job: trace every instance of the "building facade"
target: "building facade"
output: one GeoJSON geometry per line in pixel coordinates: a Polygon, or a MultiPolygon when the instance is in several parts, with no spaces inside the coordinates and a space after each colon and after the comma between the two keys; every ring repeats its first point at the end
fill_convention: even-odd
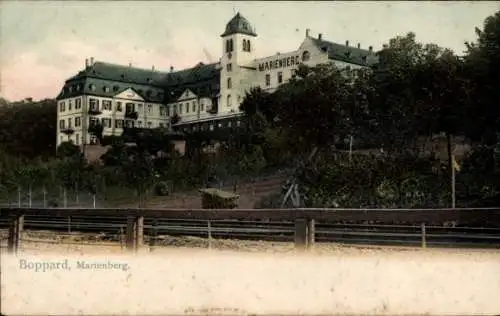
{"type": "Polygon", "coordinates": [[[377,57],[372,48],[362,50],[359,45],[352,47],[349,43],[339,44],[323,40],[321,33],[316,38],[311,36],[307,29],[305,38],[297,50],[261,58],[255,57],[255,45],[257,41],[257,35],[251,25],[239,12],[227,23],[225,31],[221,36],[222,53],[219,62],[210,64],[199,63],[195,67],[179,71],[160,71],[153,69],[141,69],[96,61],[92,58],[86,60],[85,68],[74,76],[68,79],[57,98],[58,104],[58,122],[57,145],[65,141],[71,141],[77,145],[96,143],[94,128],[101,126],[103,135],[121,135],[124,126],[143,128],[160,128],[181,130],[210,130],[239,125],[242,114],[239,110],[239,106],[245,96],[246,92],[255,87],[271,92],[292,78],[301,63],[310,66],[327,63],[334,63],[340,68],[350,71],[370,66],[377,62],[377,57]]]}

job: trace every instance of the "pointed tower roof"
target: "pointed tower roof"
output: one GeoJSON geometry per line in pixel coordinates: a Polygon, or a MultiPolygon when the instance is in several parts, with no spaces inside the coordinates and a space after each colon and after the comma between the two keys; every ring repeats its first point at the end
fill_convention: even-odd
{"type": "Polygon", "coordinates": [[[222,37],[234,34],[244,34],[253,36],[257,36],[253,28],[247,19],[245,18],[238,12],[231,20],[227,23],[225,31],[221,36],[222,37]]]}

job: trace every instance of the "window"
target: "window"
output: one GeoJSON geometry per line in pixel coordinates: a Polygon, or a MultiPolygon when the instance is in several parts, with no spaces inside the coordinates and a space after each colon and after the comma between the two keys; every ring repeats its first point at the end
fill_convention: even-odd
{"type": "Polygon", "coordinates": [[[103,110],[111,111],[112,109],[112,102],[109,100],[103,100],[102,102],[103,110]]]}
{"type": "Polygon", "coordinates": [[[251,50],[250,44],[250,40],[244,39],[243,42],[243,51],[250,52],[251,50]]]}
{"type": "Polygon", "coordinates": [[[99,100],[92,98],[90,98],[89,101],[90,106],[91,110],[98,111],[99,111],[99,100]]]}
{"type": "Polygon", "coordinates": [[[214,125],[212,124],[209,125],[209,130],[212,131],[214,130],[214,125]]]}
{"type": "Polygon", "coordinates": [[[79,98],[78,97],[75,101],[75,109],[81,109],[81,99],[79,98]]]}
{"type": "Polygon", "coordinates": [[[227,40],[226,41],[226,53],[232,52],[233,50],[233,40],[231,39],[227,40]]]}
{"type": "Polygon", "coordinates": [[[89,84],[89,88],[91,91],[95,91],[96,87],[94,84],[89,84]]]}
{"type": "Polygon", "coordinates": [[[250,52],[251,52],[251,45],[250,40],[247,40],[247,51],[250,52]]]}
{"type": "Polygon", "coordinates": [[[160,116],[164,116],[165,114],[165,107],[164,106],[160,106],[160,116]]]}
{"type": "Polygon", "coordinates": [[[190,111],[190,104],[188,103],[186,103],[186,113],[189,113],[190,111]]]}
{"type": "Polygon", "coordinates": [[[72,102],[70,99],[68,102],[68,111],[71,111],[72,109],[72,102]]]}
{"type": "Polygon", "coordinates": [[[270,74],[266,74],[265,79],[265,84],[266,86],[270,86],[271,79],[270,78],[270,74]]]}
{"type": "Polygon", "coordinates": [[[166,106],[166,116],[170,116],[170,106],[166,106]]]}
{"type": "Polygon", "coordinates": [[[304,61],[304,62],[309,60],[310,58],[310,53],[308,51],[304,51],[302,55],[302,61],[304,61]]]}
{"type": "Polygon", "coordinates": [[[278,84],[281,84],[283,81],[283,74],[282,72],[278,72],[278,84]]]}
{"type": "Polygon", "coordinates": [[[231,72],[232,70],[232,64],[230,63],[228,63],[226,67],[227,72],[231,72]]]}
{"type": "Polygon", "coordinates": [[[138,120],[140,121],[137,121],[137,124],[140,129],[142,126],[142,121],[138,120]]]}
{"type": "Polygon", "coordinates": [[[95,126],[99,124],[99,119],[95,118],[91,118],[90,121],[90,126],[95,126]]]}
{"type": "Polygon", "coordinates": [[[232,102],[231,95],[228,95],[227,98],[227,106],[230,107],[232,106],[231,100],[232,102]]]}
{"type": "Polygon", "coordinates": [[[131,113],[129,112],[134,112],[135,110],[135,104],[133,103],[126,103],[126,112],[131,113]]]}
{"type": "Polygon", "coordinates": [[[77,132],[75,135],[75,145],[79,145],[80,139],[79,135],[77,132]]]}
{"type": "Polygon", "coordinates": [[[116,92],[119,90],[119,86],[115,85],[114,87],[113,85],[113,91],[116,92]]]}
{"type": "Polygon", "coordinates": [[[75,127],[80,127],[81,125],[81,117],[75,117],[75,127]]]}
{"type": "Polygon", "coordinates": [[[200,104],[200,111],[204,111],[204,104],[202,101],[200,104]]]}
{"type": "Polygon", "coordinates": [[[193,101],[192,104],[192,110],[195,114],[196,112],[196,101],[193,101]]]}
{"type": "Polygon", "coordinates": [[[125,120],[124,122],[124,126],[127,127],[133,128],[135,125],[135,121],[133,120],[125,120]]]}
{"type": "Polygon", "coordinates": [[[110,91],[109,87],[105,86],[103,88],[104,93],[105,92],[109,92],[110,91]]]}
{"type": "Polygon", "coordinates": [[[183,103],[179,104],[179,114],[181,115],[183,112],[183,104],[181,104],[183,103]]]}
{"type": "Polygon", "coordinates": [[[232,87],[232,83],[231,78],[228,78],[227,81],[227,89],[231,89],[232,87]]]}
{"type": "Polygon", "coordinates": [[[176,115],[177,113],[177,106],[178,105],[174,104],[173,109],[173,115],[176,115]]]}
{"type": "Polygon", "coordinates": [[[116,119],[118,120],[115,120],[115,128],[122,128],[124,123],[124,120],[120,119],[116,119]]]}
{"type": "Polygon", "coordinates": [[[116,102],[116,111],[118,112],[122,112],[122,102],[116,102]]]}
{"type": "Polygon", "coordinates": [[[291,77],[295,77],[297,72],[297,70],[295,69],[291,69],[291,77]]]}
{"type": "Polygon", "coordinates": [[[65,110],[65,102],[61,102],[59,106],[59,110],[60,112],[64,112],[65,110]]]}
{"type": "Polygon", "coordinates": [[[152,112],[152,108],[153,108],[152,104],[148,104],[148,114],[151,114],[152,112]]]}
{"type": "Polygon", "coordinates": [[[60,120],[59,122],[59,126],[61,130],[65,128],[65,120],[60,120]]]}
{"type": "Polygon", "coordinates": [[[142,104],[138,104],[137,110],[139,115],[142,111],[142,108],[143,110],[142,104]]]}
{"type": "Polygon", "coordinates": [[[72,118],[68,118],[68,128],[72,128],[72,118]]]}
{"type": "Polygon", "coordinates": [[[147,122],[147,127],[150,128],[152,127],[152,122],[150,121],[147,122]]]}
{"type": "Polygon", "coordinates": [[[105,128],[111,128],[112,124],[111,123],[111,119],[109,118],[102,118],[102,126],[105,128]]]}

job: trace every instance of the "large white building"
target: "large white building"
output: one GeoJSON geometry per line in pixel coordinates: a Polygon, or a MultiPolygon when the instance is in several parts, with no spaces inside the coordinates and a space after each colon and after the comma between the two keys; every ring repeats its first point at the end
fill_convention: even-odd
{"type": "Polygon", "coordinates": [[[296,51],[260,58],[255,57],[255,49],[257,42],[257,36],[251,24],[239,13],[230,20],[221,36],[222,55],[219,62],[211,64],[200,63],[192,68],[174,72],[172,67],[166,72],[150,69],[141,69],[96,61],[92,58],[86,60],[85,69],[67,80],[58,97],[58,123],[57,144],[69,140],[78,145],[95,143],[95,137],[92,132],[92,126],[102,125],[104,135],[121,135],[124,126],[144,128],[171,128],[201,130],[208,130],[239,125],[239,118],[242,114],[238,109],[247,91],[256,86],[271,92],[291,78],[301,63],[310,66],[332,62],[340,68],[351,70],[368,67],[377,62],[377,57],[372,48],[361,50],[360,45],[338,44],[324,40],[321,34],[314,38],[306,31],[305,38],[296,51]],[[171,126],[172,117],[176,114],[180,120],[171,126]]]}

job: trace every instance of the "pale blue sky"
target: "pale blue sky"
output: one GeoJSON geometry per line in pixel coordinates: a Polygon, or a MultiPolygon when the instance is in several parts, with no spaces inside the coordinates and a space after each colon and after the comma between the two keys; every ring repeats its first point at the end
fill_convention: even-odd
{"type": "Polygon", "coordinates": [[[86,58],[93,56],[97,60],[127,64],[131,62],[134,66],[167,70],[171,65],[178,69],[195,65],[199,61],[207,62],[219,60],[222,49],[220,35],[231,18],[237,10],[250,21],[259,35],[255,46],[257,58],[297,49],[304,37],[306,28],[310,29],[313,36],[322,33],[325,39],[340,43],[349,40],[352,46],[359,42],[365,48],[371,45],[379,50],[390,38],[413,31],[421,42],[432,42],[460,53],[464,50],[464,42],[475,40],[474,27],[481,27],[485,18],[500,9],[499,2],[287,2],[234,2],[116,1],[111,2],[57,1],[2,1],[0,5],[0,66],[2,78],[0,95],[10,100],[31,97],[38,99],[56,96],[66,79],[82,69],[86,58]]]}

